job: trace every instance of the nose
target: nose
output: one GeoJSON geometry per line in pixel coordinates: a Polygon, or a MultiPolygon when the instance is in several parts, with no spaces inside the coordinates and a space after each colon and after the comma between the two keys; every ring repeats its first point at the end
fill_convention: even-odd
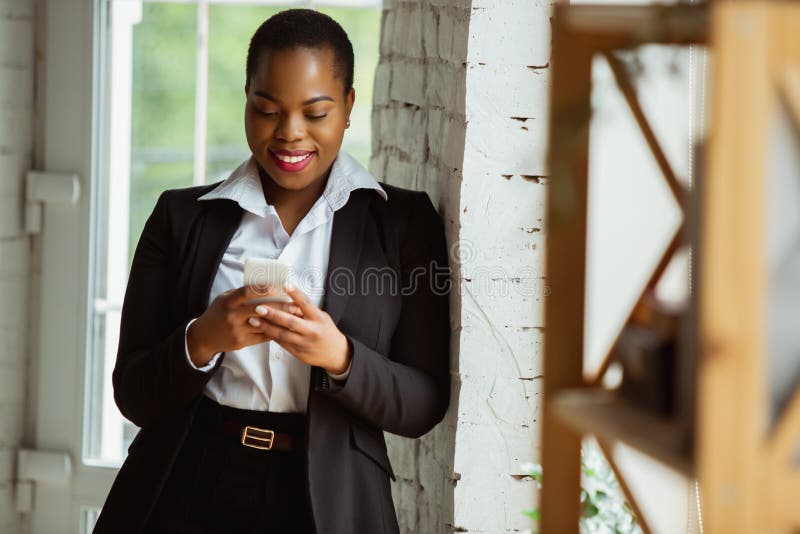
{"type": "Polygon", "coordinates": [[[293,114],[283,114],[278,124],[275,133],[275,137],[284,141],[289,142],[299,140],[303,138],[305,133],[302,119],[298,118],[293,114]]]}

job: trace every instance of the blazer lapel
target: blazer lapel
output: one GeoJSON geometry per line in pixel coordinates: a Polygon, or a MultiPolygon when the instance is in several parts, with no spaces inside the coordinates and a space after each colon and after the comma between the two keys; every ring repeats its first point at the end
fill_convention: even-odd
{"type": "Polygon", "coordinates": [[[325,286],[324,304],[320,307],[330,315],[334,323],[338,325],[347,303],[350,293],[359,287],[357,270],[363,246],[365,221],[367,210],[371,197],[362,190],[351,191],[347,204],[334,212],[333,224],[325,286]]]}
{"type": "Polygon", "coordinates": [[[191,317],[197,317],[205,311],[215,275],[224,253],[241,221],[244,212],[238,203],[228,200],[201,201],[206,205],[201,229],[198,235],[197,251],[194,264],[192,265],[188,299],[189,303],[188,309],[191,317]]]}

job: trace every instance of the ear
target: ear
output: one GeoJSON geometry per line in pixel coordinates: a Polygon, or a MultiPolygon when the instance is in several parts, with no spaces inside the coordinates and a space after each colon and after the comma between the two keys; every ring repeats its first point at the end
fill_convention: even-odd
{"type": "Polygon", "coordinates": [[[244,89],[245,95],[246,97],[249,93],[249,81],[245,83],[244,89]]]}
{"type": "Polygon", "coordinates": [[[351,88],[345,100],[346,110],[346,115],[348,118],[354,105],[355,95],[355,89],[351,88]]]}

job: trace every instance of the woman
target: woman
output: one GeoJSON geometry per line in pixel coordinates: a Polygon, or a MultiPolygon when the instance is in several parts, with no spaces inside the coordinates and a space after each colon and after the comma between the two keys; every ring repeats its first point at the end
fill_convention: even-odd
{"type": "Polygon", "coordinates": [[[252,156],[221,183],[164,191],[146,223],[135,252],[122,311],[119,347],[113,377],[115,399],[123,415],[141,427],[105,503],[94,532],[246,532],[367,534],[399,532],[389,486],[393,474],[382,431],[408,437],[421,437],[441,420],[449,405],[449,273],[443,225],[427,194],[379,183],[340,147],[354,100],[352,46],[344,31],[332,18],[312,10],[291,8],[266,20],[252,37],[247,58],[245,129],[252,156]],[[247,304],[258,293],[243,282],[243,262],[246,257],[277,258],[294,266],[296,284],[285,287],[292,303],[247,304]]]}

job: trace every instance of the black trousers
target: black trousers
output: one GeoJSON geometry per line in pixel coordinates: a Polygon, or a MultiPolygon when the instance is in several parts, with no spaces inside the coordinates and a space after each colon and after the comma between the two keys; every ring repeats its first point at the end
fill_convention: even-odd
{"type": "Polygon", "coordinates": [[[306,481],[305,428],[305,414],[242,410],[219,404],[204,396],[187,437],[145,527],[145,533],[201,534],[236,533],[285,534],[314,534],[306,481]],[[262,450],[245,446],[235,439],[222,433],[222,423],[225,419],[282,432],[298,433],[302,439],[294,439],[300,446],[294,451],[262,450]]]}

